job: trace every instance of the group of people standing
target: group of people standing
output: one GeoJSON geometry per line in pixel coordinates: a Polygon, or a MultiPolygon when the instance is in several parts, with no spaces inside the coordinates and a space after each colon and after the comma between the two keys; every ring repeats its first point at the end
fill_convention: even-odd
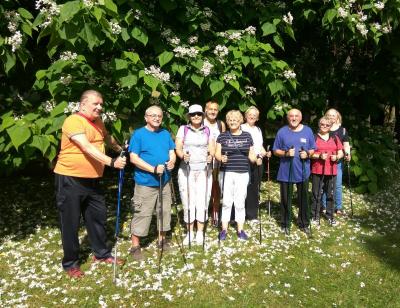
{"type": "MultiPolygon", "coordinates": [[[[204,112],[201,105],[190,105],[187,115],[187,124],[180,126],[174,141],[167,129],[162,128],[163,110],[155,105],[146,109],[144,117],[146,124],[132,133],[128,149],[130,162],[134,165],[134,195],[132,199],[133,217],[131,223],[131,256],[136,260],[142,260],[144,256],[139,240],[148,235],[154,211],[157,215],[158,239],[157,246],[165,251],[172,249],[165,233],[171,230],[171,173],[178,157],[180,161],[178,172],[178,181],[187,232],[182,244],[204,244],[210,204],[212,225],[220,225],[219,240],[227,239],[229,222],[235,220],[237,239],[247,240],[248,236],[244,230],[245,220],[257,222],[263,158],[273,155],[268,147],[264,149],[262,131],[255,125],[260,115],[257,107],[250,107],[243,116],[239,110],[231,110],[226,115],[226,124],[217,119],[219,107],[217,102],[211,101],[206,104],[204,112]]],[[[78,233],[80,216],[83,216],[94,255],[93,262],[123,263],[111,255],[111,249],[107,247],[105,234],[106,210],[104,197],[99,184],[105,165],[122,170],[126,164],[126,157],[111,158],[105,154],[104,141],[117,151],[122,151],[122,147],[108,134],[100,118],[103,101],[101,94],[93,89],[82,93],[79,112],[68,117],[63,124],[61,148],[55,170],[56,200],[59,211],[64,256],[62,266],[69,276],[78,278],[84,275],[79,266],[79,244],[78,233]]],[[[311,129],[301,123],[302,117],[300,110],[293,109],[288,112],[288,125],[278,131],[272,150],[280,159],[278,178],[281,188],[281,225],[283,233],[290,231],[292,184],[297,184],[299,210],[298,225],[306,234],[311,220],[307,202],[308,180],[311,170],[313,187],[312,221],[318,224],[323,200],[326,204],[326,214],[331,225],[335,225],[333,203],[334,194],[340,201],[338,190],[342,186],[335,183],[341,167],[337,162],[349,151],[347,131],[340,126],[340,114],[335,110],[330,110],[319,122],[319,132],[314,135],[311,129]]],[[[341,204],[336,203],[339,214],[341,210],[341,204]]]]}

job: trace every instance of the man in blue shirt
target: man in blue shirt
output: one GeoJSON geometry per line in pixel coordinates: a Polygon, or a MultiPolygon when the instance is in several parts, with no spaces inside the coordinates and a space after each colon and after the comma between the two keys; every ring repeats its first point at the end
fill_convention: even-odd
{"type": "Polygon", "coordinates": [[[175,151],[175,145],[168,131],[160,127],[162,122],[163,113],[160,107],[156,106],[151,106],[146,110],[145,115],[146,125],[134,132],[131,138],[129,148],[130,156],[130,160],[135,166],[134,176],[135,186],[133,201],[133,216],[131,224],[131,235],[132,247],[130,252],[134,259],[139,260],[144,259],[140,247],[140,237],[144,237],[148,235],[150,225],[155,206],[156,207],[157,219],[157,223],[159,231],[158,246],[166,250],[170,248],[168,242],[165,241],[165,233],[170,230],[171,214],[171,196],[170,185],[166,185],[170,179],[170,172],[173,168],[176,160],[175,151]],[[160,207],[159,192],[160,178],[161,176],[163,203],[163,211],[160,215],[160,207]]]}
{"type": "Polygon", "coordinates": [[[307,195],[308,189],[308,179],[310,175],[310,162],[309,157],[314,153],[315,147],[315,139],[312,131],[308,126],[301,124],[302,115],[299,109],[290,109],[287,115],[288,124],[280,129],[277,133],[273,147],[274,155],[280,157],[280,164],[277,179],[280,183],[281,213],[281,226],[282,230],[285,234],[289,233],[292,191],[292,184],[295,183],[297,187],[297,199],[299,207],[299,213],[297,221],[300,229],[308,235],[310,234],[309,227],[309,216],[307,195]]]}

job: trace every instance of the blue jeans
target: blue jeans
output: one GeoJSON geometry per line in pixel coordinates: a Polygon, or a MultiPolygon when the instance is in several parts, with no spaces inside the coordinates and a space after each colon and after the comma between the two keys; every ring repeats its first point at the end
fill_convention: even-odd
{"type": "MultiPolygon", "coordinates": [[[[334,194],[335,202],[335,209],[338,210],[342,210],[342,183],[343,169],[343,165],[344,165],[342,160],[340,160],[337,165],[336,187],[334,194]]],[[[326,196],[325,192],[322,196],[322,205],[325,210],[326,207],[326,196]]]]}

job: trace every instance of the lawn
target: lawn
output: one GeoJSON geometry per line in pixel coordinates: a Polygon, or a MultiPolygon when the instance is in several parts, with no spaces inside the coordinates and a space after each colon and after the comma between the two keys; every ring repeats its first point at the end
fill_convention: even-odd
{"type": "MultiPolygon", "coordinates": [[[[282,234],[278,225],[279,215],[279,188],[276,182],[262,185],[262,228],[263,242],[259,243],[259,225],[245,225],[251,239],[246,242],[238,241],[233,228],[229,229],[228,240],[218,245],[217,230],[212,228],[207,231],[207,243],[205,252],[201,246],[192,246],[191,250],[185,249],[186,265],[177,244],[181,229],[173,212],[173,231],[171,235],[175,251],[163,255],[160,265],[155,242],[155,224],[152,225],[152,236],[145,244],[146,261],[137,262],[129,257],[130,200],[132,192],[132,181],[126,177],[122,202],[122,232],[119,244],[119,256],[126,259],[126,263],[118,269],[117,283],[113,283],[113,269],[111,265],[92,263],[85,228],[81,229],[81,259],[85,277],[79,280],[71,280],[64,273],[61,267],[62,250],[53,193],[53,180],[51,176],[36,176],[1,179],[0,207],[0,307],[51,307],[55,306],[114,307],[145,307],[149,306],[166,307],[174,306],[181,307],[255,307],[259,306],[280,307],[333,306],[354,307],[400,307],[400,244],[399,205],[400,185],[398,181],[377,195],[360,195],[353,192],[354,216],[339,217],[339,226],[330,227],[325,220],[321,220],[321,226],[312,230],[313,238],[308,238],[293,224],[289,237],[282,234]],[[269,191],[272,201],[272,211],[269,217],[266,205],[269,191]]],[[[104,180],[109,210],[108,227],[110,246],[114,245],[114,233],[117,186],[116,174],[108,174],[104,180]]],[[[344,203],[348,214],[350,205],[349,189],[345,188],[344,203]]]]}

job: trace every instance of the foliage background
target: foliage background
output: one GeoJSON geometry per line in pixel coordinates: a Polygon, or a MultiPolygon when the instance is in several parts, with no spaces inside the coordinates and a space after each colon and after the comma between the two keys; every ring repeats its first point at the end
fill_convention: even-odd
{"type": "Polygon", "coordinates": [[[221,104],[222,112],[234,108],[243,111],[250,105],[257,105],[262,113],[260,124],[270,138],[283,123],[285,111],[295,105],[303,111],[305,121],[312,126],[328,107],[337,107],[344,115],[344,125],[352,134],[353,156],[353,172],[357,180],[357,190],[375,192],[384,181],[396,161],[399,120],[400,38],[399,34],[400,0],[378,1],[345,0],[331,1],[298,0],[294,1],[224,1],[165,0],[155,1],[93,0],[55,1],[50,0],[22,1],[3,0],[0,6],[0,168],[2,174],[9,174],[18,169],[27,168],[28,164],[50,162],[56,157],[61,125],[66,116],[75,110],[81,91],[90,88],[99,89],[105,96],[105,114],[110,130],[122,141],[134,128],[143,124],[142,118],[144,109],[151,103],[160,104],[167,113],[164,124],[175,133],[183,119],[188,105],[194,103],[204,104],[208,99],[215,99],[221,104]],[[391,118],[384,118],[394,112],[391,118]]]}

